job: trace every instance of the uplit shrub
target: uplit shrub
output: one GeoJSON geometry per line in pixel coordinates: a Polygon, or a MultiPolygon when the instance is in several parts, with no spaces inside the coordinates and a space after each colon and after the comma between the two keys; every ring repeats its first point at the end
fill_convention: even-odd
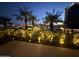
{"type": "Polygon", "coordinates": [[[79,46],[79,33],[75,33],[77,34],[74,34],[73,43],[74,44],[77,46],[79,46]]]}
{"type": "Polygon", "coordinates": [[[60,36],[59,42],[60,44],[64,44],[65,42],[66,36],[63,32],[60,36]]]}
{"type": "Polygon", "coordinates": [[[0,36],[3,36],[4,35],[4,31],[0,31],[0,36]]]}
{"type": "Polygon", "coordinates": [[[3,31],[0,31],[0,44],[3,44],[12,40],[11,36],[9,35],[9,31],[5,30],[1,30],[3,31]]]}
{"type": "Polygon", "coordinates": [[[54,33],[53,43],[58,44],[59,44],[60,34],[61,33],[56,32],[58,33],[54,33]]]}
{"type": "Polygon", "coordinates": [[[31,39],[30,38],[29,34],[26,30],[24,34],[23,35],[23,39],[24,37],[23,41],[27,42],[31,39]]]}
{"type": "Polygon", "coordinates": [[[45,41],[49,42],[49,43],[53,41],[54,35],[51,31],[44,31],[44,37],[43,41],[45,41]]]}
{"type": "Polygon", "coordinates": [[[62,45],[60,46],[65,45],[69,45],[73,44],[77,46],[79,45],[79,33],[72,34],[68,33],[60,32],[62,31],[56,32],[54,32],[46,29],[45,31],[44,29],[37,27],[33,27],[35,28],[23,29],[11,29],[1,30],[0,33],[0,41],[3,42],[1,41],[5,42],[3,41],[7,42],[5,41],[16,40],[21,40],[26,42],[30,42],[39,43],[49,44],[62,45]]]}
{"type": "Polygon", "coordinates": [[[73,44],[73,34],[67,33],[66,32],[65,43],[66,45],[70,45],[73,44]]]}
{"type": "Polygon", "coordinates": [[[31,42],[38,42],[38,36],[40,36],[40,31],[34,31],[31,35],[31,42]]]}
{"type": "Polygon", "coordinates": [[[4,31],[7,35],[10,35],[12,31],[13,33],[14,29],[8,29],[4,31]]]}
{"type": "Polygon", "coordinates": [[[17,40],[22,40],[22,32],[19,30],[18,30],[14,32],[14,39],[17,40]]]}

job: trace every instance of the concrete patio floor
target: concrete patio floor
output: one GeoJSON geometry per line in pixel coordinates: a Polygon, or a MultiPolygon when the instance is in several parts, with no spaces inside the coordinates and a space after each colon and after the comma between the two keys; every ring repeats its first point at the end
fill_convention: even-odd
{"type": "Polygon", "coordinates": [[[33,43],[29,43],[21,41],[12,41],[10,42],[9,42],[1,46],[0,47],[0,56],[6,56],[19,57],[77,57],[75,56],[79,57],[79,50],[71,49],[58,47],[45,45],[33,43]]]}

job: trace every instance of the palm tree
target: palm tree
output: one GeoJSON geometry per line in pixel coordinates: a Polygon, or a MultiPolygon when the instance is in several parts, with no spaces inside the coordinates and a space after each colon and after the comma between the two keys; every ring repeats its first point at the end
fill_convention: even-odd
{"type": "Polygon", "coordinates": [[[4,25],[4,29],[5,28],[9,25],[10,25],[11,21],[11,18],[2,16],[0,18],[0,24],[4,25]]]}
{"type": "Polygon", "coordinates": [[[14,15],[18,17],[15,18],[18,20],[24,21],[25,23],[25,27],[27,30],[27,23],[29,19],[30,21],[30,16],[32,13],[33,12],[28,9],[30,8],[22,7],[24,8],[20,7],[18,9],[19,15],[14,15]]]}
{"type": "Polygon", "coordinates": [[[50,30],[53,30],[54,28],[53,23],[58,21],[60,16],[61,16],[62,10],[60,13],[59,9],[56,13],[55,9],[53,9],[53,13],[47,12],[46,13],[47,16],[45,18],[46,21],[50,23],[50,30]]]}
{"type": "Polygon", "coordinates": [[[32,15],[30,17],[30,21],[32,22],[33,28],[36,20],[36,17],[32,15]]]}

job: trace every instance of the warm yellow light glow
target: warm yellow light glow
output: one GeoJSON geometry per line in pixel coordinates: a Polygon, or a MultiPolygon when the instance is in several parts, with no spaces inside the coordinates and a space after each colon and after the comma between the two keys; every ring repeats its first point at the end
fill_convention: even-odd
{"type": "Polygon", "coordinates": [[[26,31],[24,30],[20,30],[22,34],[22,37],[27,37],[25,35],[26,31]]]}
{"type": "Polygon", "coordinates": [[[13,40],[15,39],[13,38],[12,38],[13,40]]]}
{"type": "Polygon", "coordinates": [[[38,37],[38,43],[40,43],[41,37],[38,37]]]}
{"type": "Polygon", "coordinates": [[[31,42],[31,40],[28,41],[31,42]]]}
{"type": "Polygon", "coordinates": [[[34,26],[33,31],[39,31],[41,29],[39,27],[35,27],[34,26]]]}
{"type": "Polygon", "coordinates": [[[65,34],[62,34],[60,37],[59,43],[62,44],[64,44],[65,36],[65,34]]]}
{"type": "Polygon", "coordinates": [[[64,31],[64,28],[63,27],[59,28],[63,31],[64,31]]]}
{"type": "Polygon", "coordinates": [[[51,35],[49,35],[48,38],[51,43],[53,39],[53,36],[51,35]]]}
{"type": "Polygon", "coordinates": [[[75,34],[74,37],[73,42],[77,47],[79,44],[79,34],[75,34]]]}
{"type": "Polygon", "coordinates": [[[60,40],[60,44],[64,44],[64,39],[62,37],[60,40]]]}
{"type": "Polygon", "coordinates": [[[79,42],[79,39],[75,38],[74,39],[73,43],[78,46],[79,42]]]}
{"type": "Polygon", "coordinates": [[[29,35],[31,38],[31,33],[29,35]]]}

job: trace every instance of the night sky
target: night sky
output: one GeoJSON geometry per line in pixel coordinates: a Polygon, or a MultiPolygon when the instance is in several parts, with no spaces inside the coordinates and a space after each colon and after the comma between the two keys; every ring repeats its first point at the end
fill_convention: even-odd
{"type": "Polygon", "coordinates": [[[45,17],[46,15],[46,11],[51,12],[52,12],[52,9],[54,9],[58,10],[63,11],[61,18],[64,20],[64,8],[70,5],[72,3],[68,2],[35,2],[37,3],[33,2],[11,2],[13,3],[9,2],[5,2],[7,3],[0,3],[0,16],[8,16],[12,18],[12,21],[16,24],[23,23],[25,22],[18,21],[20,22],[16,21],[16,17],[12,16],[15,14],[18,14],[17,7],[20,6],[25,6],[30,8],[30,10],[32,10],[34,15],[37,16],[37,19],[40,19],[40,21],[38,21],[38,23],[42,23],[42,20],[41,19],[45,17]]]}

